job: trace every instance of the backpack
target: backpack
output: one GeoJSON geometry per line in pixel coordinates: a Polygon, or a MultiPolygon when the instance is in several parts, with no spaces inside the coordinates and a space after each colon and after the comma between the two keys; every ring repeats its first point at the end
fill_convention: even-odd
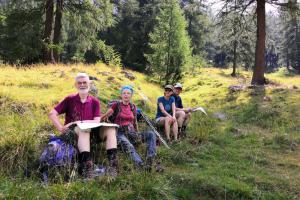
{"type": "MultiPolygon", "coordinates": [[[[117,106],[114,112],[108,119],[109,121],[113,123],[121,110],[121,102],[123,101],[117,100],[113,100],[108,103],[108,108],[110,108],[113,106],[111,105],[117,104],[117,106]]],[[[130,105],[131,110],[134,115],[134,118],[137,119],[137,114],[135,105],[131,103],[129,103],[130,105]]]]}
{"type": "Polygon", "coordinates": [[[51,166],[68,166],[72,164],[74,160],[76,154],[76,150],[73,146],[72,144],[68,144],[63,141],[60,137],[52,136],[51,136],[47,145],[42,154],[40,158],[40,164],[51,166]]]}
{"type": "Polygon", "coordinates": [[[62,137],[58,137],[51,135],[48,143],[39,159],[40,165],[40,171],[42,175],[43,182],[47,183],[48,181],[48,169],[51,168],[65,169],[69,169],[74,165],[77,152],[77,151],[72,144],[68,143],[61,138],[62,137]]]}

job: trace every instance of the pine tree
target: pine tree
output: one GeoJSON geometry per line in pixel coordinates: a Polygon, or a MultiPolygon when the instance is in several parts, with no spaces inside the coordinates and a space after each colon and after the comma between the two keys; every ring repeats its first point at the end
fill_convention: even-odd
{"type": "Polygon", "coordinates": [[[254,62],[252,58],[254,58],[254,47],[255,37],[253,31],[255,28],[255,23],[251,15],[239,13],[235,11],[230,12],[225,15],[221,15],[219,20],[217,24],[218,28],[216,28],[217,33],[218,42],[223,52],[225,52],[227,56],[226,61],[228,62],[232,62],[233,70],[231,75],[236,77],[236,69],[239,64],[244,65],[246,69],[247,69],[253,65],[252,61],[254,62]]]}
{"type": "Polygon", "coordinates": [[[298,14],[297,15],[298,10],[295,9],[296,3],[295,1],[291,1],[295,5],[291,4],[291,5],[292,6],[287,9],[281,9],[281,19],[282,31],[281,29],[282,34],[281,45],[281,50],[280,48],[282,59],[282,63],[286,66],[288,70],[292,70],[289,68],[291,67],[299,73],[300,73],[300,18],[298,14]]]}
{"type": "Polygon", "coordinates": [[[168,83],[178,81],[181,77],[182,72],[188,64],[190,60],[191,56],[190,40],[187,34],[186,29],[187,25],[181,9],[177,0],[164,0],[161,7],[160,6],[160,11],[156,19],[157,23],[154,29],[150,34],[150,41],[149,45],[153,52],[145,55],[150,65],[150,69],[153,73],[159,77],[161,83],[163,78],[165,83],[168,83]]]}

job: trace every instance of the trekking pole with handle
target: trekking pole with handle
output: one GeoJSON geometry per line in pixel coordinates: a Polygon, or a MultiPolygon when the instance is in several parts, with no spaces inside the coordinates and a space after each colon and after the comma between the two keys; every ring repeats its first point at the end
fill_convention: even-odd
{"type": "Polygon", "coordinates": [[[170,148],[166,142],[159,133],[156,129],[152,124],[150,121],[150,120],[147,115],[145,115],[141,110],[140,113],[145,120],[146,122],[154,132],[159,139],[165,146],[165,148],[166,146],[169,150],[170,148]]]}

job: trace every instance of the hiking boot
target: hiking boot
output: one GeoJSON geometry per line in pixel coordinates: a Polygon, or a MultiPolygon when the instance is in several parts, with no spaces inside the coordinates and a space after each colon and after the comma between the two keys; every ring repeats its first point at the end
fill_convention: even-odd
{"type": "Polygon", "coordinates": [[[109,166],[107,170],[107,175],[108,175],[114,178],[117,177],[118,173],[118,162],[116,158],[114,159],[109,160],[109,166]]]}
{"type": "Polygon", "coordinates": [[[94,177],[93,174],[93,162],[91,160],[87,160],[89,161],[86,161],[83,163],[82,172],[83,177],[88,180],[92,179],[94,177]]]}
{"type": "Polygon", "coordinates": [[[171,144],[171,139],[166,139],[166,143],[169,144],[171,144]]]}
{"type": "Polygon", "coordinates": [[[135,163],[134,165],[134,169],[139,172],[142,172],[144,169],[144,164],[142,163],[135,163]]]}
{"type": "Polygon", "coordinates": [[[178,127],[178,139],[181,139],[182,137],[182,128],[180,127],[178,127]]]}
{"type": "Polygon", "coordinates": [[[154,158],[150,157],[146,159],[146,164],[144,168],[145,168],[145,171],[150,172],[151,172],[153,163],[153,159],[154,158]]]}
{"type": "Polygon", "coordinates": [[[188,127],[184,126],[183,126],[181,130],[183,138],[185,138],[187,136],[186,132],[186,128],[188,127]]]}

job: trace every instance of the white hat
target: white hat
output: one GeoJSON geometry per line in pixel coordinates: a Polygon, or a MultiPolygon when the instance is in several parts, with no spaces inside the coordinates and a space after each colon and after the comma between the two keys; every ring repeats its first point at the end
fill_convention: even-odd
{"type": "Polygon", "coordinates": [[[176,83],[174,86],[174,88],[183,88],[182,84],[180,83],[176,83]]]}

